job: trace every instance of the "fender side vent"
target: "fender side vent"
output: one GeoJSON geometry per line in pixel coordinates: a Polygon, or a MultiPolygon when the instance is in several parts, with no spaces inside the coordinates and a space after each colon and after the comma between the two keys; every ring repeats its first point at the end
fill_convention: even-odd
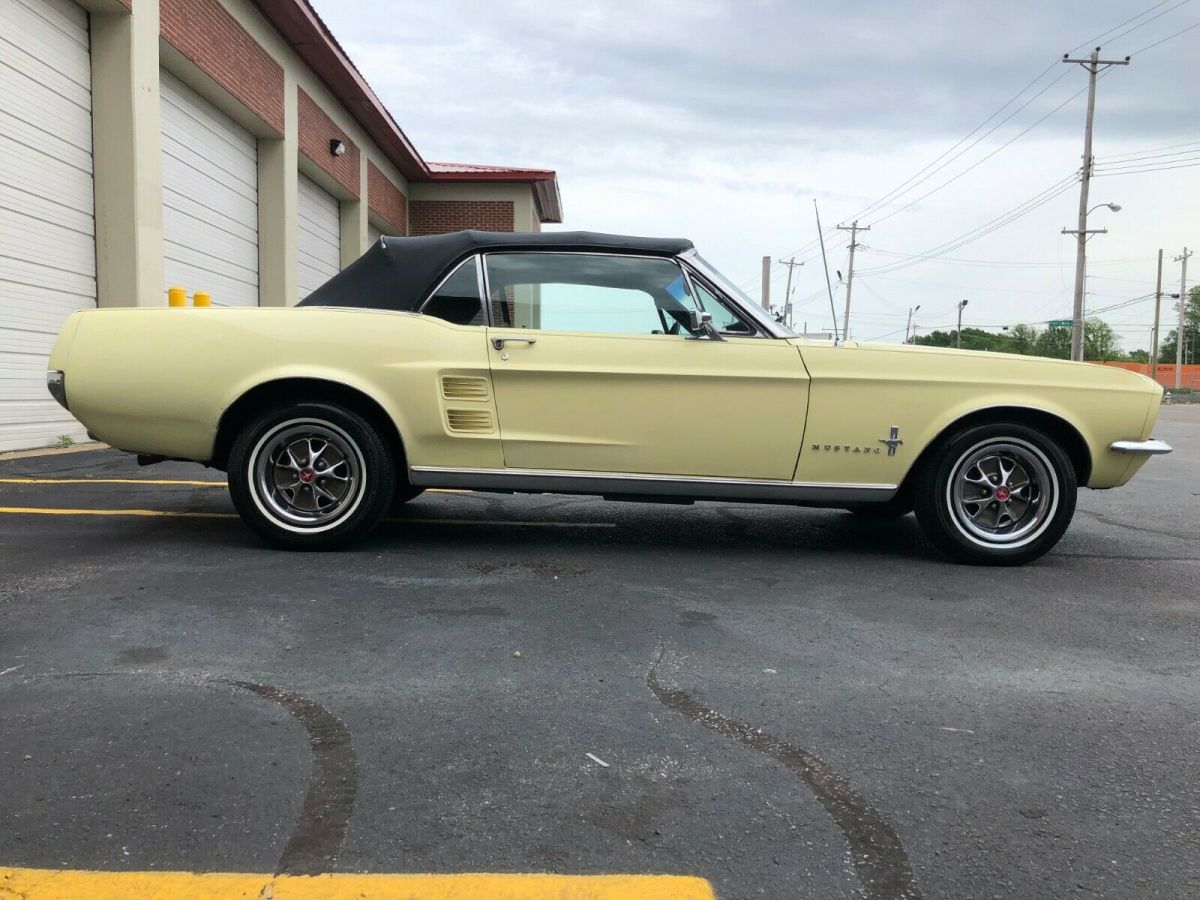
{"type": "Polygon", "coordinates": [[[449,431],[460,433],[488,433],[493,431],[493,422],[492,415],[489,410],[473,409],[464,410],[458,409],[448,409],[446,413],[449,431]]]}
{"type": "Polygon", "coordinates": [[[458,376],[443,376],[441,380],[443,398],[450,400],[473,400],[484,401],[488,400],[490,395],[488,382],[486,378],[458,376]]]}

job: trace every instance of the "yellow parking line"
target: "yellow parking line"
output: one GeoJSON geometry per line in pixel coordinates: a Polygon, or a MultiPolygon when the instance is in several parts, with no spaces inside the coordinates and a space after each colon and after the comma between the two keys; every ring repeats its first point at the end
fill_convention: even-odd
{"type": "MultiPolygon", "coordinates": [[[[38,485],[47,484],[130,484],[214,487],[228,487],[227,481],[176,480],[167,479],[163,480],[124,478],[47,478],[25,477],[0,478],[0,484],[38,485]]],[[[442,489],[430,488],[425,491],[429,493],[462,494],[473,493],[469,490],[457,489],[442,489]]]]}
{"type": "Polygon", "coordinates": [[[120,484],[171,485],[210,487],[227,487],[227,483],[223,481],[175,480],[128,479],[121,478],[0,478],[0,484],[120,484]]]}
{"type": "Polygon", "coordinates": [[[185,517],[206,518],[237,518],[236,513],[152,510],[144,509],[91,509],[12,507],[0,507],[0,514],[34,515],[85,516],[185,517]]]}
{"type": "Polygon", "coordinates": [[[222,900],[269,897],[275,900],[353,900],[361,898],[388,898],[392,900],[716,900],[708,880],[686,876],[640,875],[456,874],[434,875],[412,874],[332,874],[313,876],[219,873],[155,872],[111,872],[9,868],[0,868],[0,895],[35,900],[162,900],[187,897],[191,900],[222,900]]]}

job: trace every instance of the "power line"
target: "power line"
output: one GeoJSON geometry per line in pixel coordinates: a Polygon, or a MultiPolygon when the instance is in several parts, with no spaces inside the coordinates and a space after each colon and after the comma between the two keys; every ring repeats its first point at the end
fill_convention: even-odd
{"type": "Polygon", "coordinates": [[[1180,0],[1180,2],[1169,8],[1112,37],[1107,38],[1107,42],[1110,44],[1156,20],[1182,6],[1186,5],[1191,0],[1180,0]]]}
{"type": "Polygon", "coordinates": [[[1124,21],[1104,32],[1091,38],[1072,48],[1070,52],[1074,52],[1084,47],[1091,46],[1097,41],[1105,39],[1113,32],[1127,25],[1164,5],[1165,5],[1173,0],[1161,0],[1148,8],[1124,21]]]}
{"type": "Polygon", "coordinates": [[[1200,26],[1200,21],[1171,34],[1130,54],[1132,56],[1136,56],[1160,45],[1200,26]]]}
{"type": "Polygon", "coordinates": [[[1188,154],[1200,151],[1200,141],[1192,141],[1183,143],[1113,155],[1104,157],[1097,157],[1097,164],[1102,165],[1108,162],[1122,162],[1134,159],[1150,159],[1188,154]],[[1168,153],[1157,153],[1161,150],[1174,150],[1168,153]],[[1177,150],[1173,148],[1185,147],[1190,149],[1177,150]]]}
{"type": "Polygon", "coordinates": [[[953,183],[999,153],[1010,145],[1024,136],[1089,89],[1085,87],[1070,96],[1056,107],[996,149],[957,174],[939,186],[917,198],[917,199],[877,220],[877,224],[909,209],[953,183]]]}
{"type": "Polygon", "coordinates": [[[911,255],[908,260],[889,264],[872,269],[864,269],[862,275],[878,275],[900,270],[954,251],[1024,216],[1072,188],[1078,176],[1073,173],[1028,200],[1009,210],[977,228],[918,254],[911,255]]]}
{"type": "MultiPolygon", "coordinates": [[[[907,193],[963,155],[1043,94],[1064,76],[1054,80],[1016,110],[961,152],[948,159],[951,154],[1026,93],[1054,68],[1056,60],[957,142],[900,184],[850,218],[860,218],[866,213],[883,207],[907,193]]],[[[1022,137],[1081,94],[1081,90],[997,149],[933,190],[879,220],[883,221],[909,209],[927,197],[945,188],[1022,137]]],[[[1161,0],[1106,31],[1077,45],[1071,52],[1106,38],[1115,31],[1144,17],[1173,1],[1161,0]]],[[[785,255],[793,258],[814,249],[822,238],[831,238],[836,229],[830,229],[819,236],[785,255]]],[[[1118,34],[1113,40],[1118,39],[1186,4],[1189,0],[1183,0],[1136,26],[1118,34]]],[[[1135,51],[1138,55],[1200,25],[1196,23],[1135,51]]],[[[763,279],[758,275],[739,285],[748,290],[763,279]]],[[[772,282],[780,274],[781,270],[772,275],[772,282]]],[[[816,255],[805,257],[804,261],[815,259],[816,255]]]]}
{"type": "Polygon", "coordinates": [[[1194,167],[1200,165],[1200,158],[1198,160],[1182,164],[1174,165],[1167,165],[1151,166],[1143,168],[1121,169],[1111,169],[1096,173],[1096,177],[1107,177],[1119,175],[1135,174],[1151,172],[1169,171],[1170,170],[1194,167]]]}

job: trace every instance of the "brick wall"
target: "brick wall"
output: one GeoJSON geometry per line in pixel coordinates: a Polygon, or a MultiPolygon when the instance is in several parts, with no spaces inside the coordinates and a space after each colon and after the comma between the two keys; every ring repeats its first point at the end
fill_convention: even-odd
{"type": "Polygon", "coordinates": [[[284,129],[284,74],[282,69],[216,0],[160,0],[160,30],[162,37],[280,135],[284,129]]]}
{"type": "Polygon", "coordinates": [[[390,226],[394,235],[407,235],[407,198],[385,174],[368,160],[368,201],[369,209],[390,226]]]}
{"type": "Polygon", "coordinates": [[[305,91],[297,88],[298,139],[299,150],[308,158],[356,197],[360,194],[360,150],[305,91]],[[345,144],[346,152],[337,158],[330,153],[330,139],[339,139],[345,144]]]}
{"type": "Polygon", "coordinates": [[[424,200],[411,202],[410,211],[410,225],[412,235],[436,234],[467,229],[514,232],[514,205],[512,201],[472,201],[424,200]]]}

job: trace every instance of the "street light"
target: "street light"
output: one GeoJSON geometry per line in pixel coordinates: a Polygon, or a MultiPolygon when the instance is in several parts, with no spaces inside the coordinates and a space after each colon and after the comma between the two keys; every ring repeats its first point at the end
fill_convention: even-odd
{"type": "Polygon", "coordinates": [[[963,310],[968,304],[968,300],[964,299],[957,304],[958,320],[956,335],[956,349],[961,349],[962,314],[963,310]]]}
{"type": "Polygon", "coordinates": [[[909,309],[905,332],[905,342],[909,343],[909,334],[911,329],[913,314],[920,309],[920,305],[918,305],[909,309]]]}
{"type": "Polygon", "coordinates": [[[1082,361],[1084,354],[1084,296],[1086,273],[1086,258],[1085,247],[1088,235],[1094,234],[1107,233],[1107,229],[1099,229],[1091,230],[1087,228],[1087,217],[1094,210],[1104,207],[1115,213],[1123,208],[1117,203],[1102,203],[1084,211],[1080,217],[1080,227],[1074,230],[1062,229],[1062,234],[1074,234],[1077,238],[1076,280],[1074,295],[1071,360],[1082,361]]]}

